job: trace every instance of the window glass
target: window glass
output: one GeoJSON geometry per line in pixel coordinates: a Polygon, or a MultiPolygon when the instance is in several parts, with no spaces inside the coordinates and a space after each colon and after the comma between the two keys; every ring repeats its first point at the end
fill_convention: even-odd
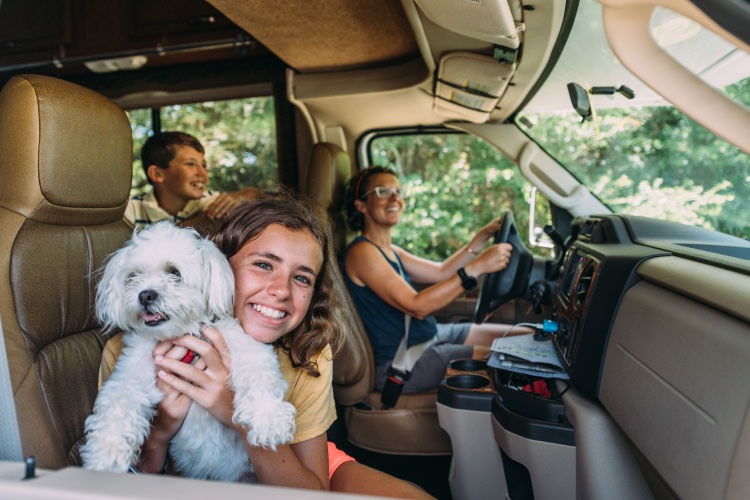
{"type": "MultiPolygon", "coordinates": [[[[698,124],[652,91],[621,64],[610,50],[603,31],[601,5],[591,0],[582,0],[569,40],[554,69],[539,91],[518,116],[516,122],[534,140],[563,165],[613,211],[696,225],[744,238],[750,238],[750,156],[698,124]],[[585,122],[573,109],[566,84],[573,82],[588,90],[593,116],[585,122]],[[635,96],[631,99],[619,90],[608,96],[592,93],[593,87],[624,86],[632,90],[635,96]]],[[[734,53],[723,43],[702,43],[699,38],[700,56],[690,57],[693,71],[721,88],[730,98],[750,107],[750,65],[723,64],[734,53]]],[[[655,38],[669,46],[675,57],[690,55],[697,30],[673,14],[666,16],[663,11],[652,24],[655,38]]]]}
{"type": "MultiPolygon", "coordinates": [[[[705,82],[720,90],[724,90],[727,86],[750,77],[750,55],[692,20],[676,12],[660,7],[655,7],[650,25],[652,35],[657,44],[666,52],[705,82]]],[[[737,99],[730,92],[729,97],[737,99]]]]}
{"type": "MultiPolygon", "coordinates": [[[[274,103],[272,97],[255,97],[243,99],[207,102],[169,106],[161,108],[162,131],[176,130],[188,133],[196,137],[204,146],[210,176],[209,188],[221,191],[233,191],[251,186],[266,190],[278,189],[278,171],[274,103]]],[[[128,111],[133,133],[134,148],[133,175],[133,193],[141,191],[147,184],[140,160],[140,153],[144,142],[152,134],[151,109],[128,111]]]]}
{"type": "MultiPolygon", "coordinates": [[[[469,241],[479,229],[508,209],[512,210],[522,239],[528,244],[529,204],[533,188],[521,175],[517,167],[497,150],[480,138],[459,133],[437,133],[431,134],[382,136],[374,138],[369,145],[373,164],[392,168],[399,176],[407,194],[405,211],[401,221],[393,230],[394,243],[420,256],[439,261],[443,260],[469,241]]],[[[537,193],[536,223],[544,225],[549,219],[549,204],[537,193]]]]}

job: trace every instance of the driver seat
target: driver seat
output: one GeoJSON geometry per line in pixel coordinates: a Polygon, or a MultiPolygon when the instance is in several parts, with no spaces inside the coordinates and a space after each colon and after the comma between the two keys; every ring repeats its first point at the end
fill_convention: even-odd
{"type": "MultiPolygon", "coordinates": [[[[342,351],[333,362],[333,385],[336,402],[342,406],[349,442],[361,448],[381,453],[404,455],[450,455],[452,451],[449,435],[439,427],[437,413],[437,389],[422,393],[401,395],[395,408],[381,410],[381,393],[373,390],[375,368],[374,357],[367,333],[348,292],[339,266],[331,265],[330,269],[339,308],[339,319],[346,333],[346,338],[342,351]]],[[[345,186],[351,175],[350,156],[338,146],[330,143],[318,143],[313,145],[304,189],[307,196],[317,203],[327,218],[332,249],[330,255],[341,255],[345,245],[346,228],[343,215],[345,186]]]]}

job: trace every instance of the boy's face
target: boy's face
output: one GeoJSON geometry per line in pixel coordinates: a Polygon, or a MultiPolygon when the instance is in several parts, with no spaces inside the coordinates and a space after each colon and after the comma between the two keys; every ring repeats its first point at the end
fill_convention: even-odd
{"type": "Polygon", "coordinates": [[[323,257],[321,245],[308,230],[294,231],[277,224],[271,224],[256,238],[248,242],[229,260],[235,277],[235,295],[234,314],[245,331],[259,342],[271,343],[297,327],[307,314],[313,293],[316,277],[322,265],[323,257]]]}
{"type": "Polygon", "coordinates": [[[162,169],[157,167],[155,183],[159,185],[161,190],[169,193],[172,197],[181,198],[187,201],[201,198],[206,187],[208,176],[204,154],[199,152],[191,146],[175,146],[175,156],[169,163],[168,168],[162,169]]]}

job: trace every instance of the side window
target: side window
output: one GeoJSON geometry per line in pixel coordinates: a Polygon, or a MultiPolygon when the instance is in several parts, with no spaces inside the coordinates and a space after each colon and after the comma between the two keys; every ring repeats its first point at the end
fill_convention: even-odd
{"type": "MultiPolygon", "coordinates": [[[[376,137],[369,144],[372,164],[389,167],[396,171],[401,178],[407,194],[406,205],[402,221],[394,230],[394,243],[418,255],[435,260],[443,260],[461,247],[483,226],[509,209],[513,211],[517,226],[526,245],[532,248],[529,239],[530,203],[533,198],[532,186],[521,174],[517,167],[496,149],[481,139],[467,134],[451,133],[434,133],[413,135],[387,135],[376,137]]],[[[537,191],[534,214],[535,226],[542,226],[550,221],[549,204],[537,191]]],[[[533,252],[541,254],[548,254],[550,249],[539,246],[533,252]]]]}
{"type": "MultiPolygon", "coordinates": [[[[204,145],[209,172],[209,188],[221,191],[233,191],[250,186],[266,190],[273,190],[279,187],[274,102],[272,97],[254,97],[242,99],[167,106],[160,109],[161,130],[178,130],[194,136],[204,145]]],[[[132,194],[139,192],[148,185],[140,160],[141,147],[152,133],[152,112],[149,108],[127,111],[131,124],[134,152],[132,194]]]]}

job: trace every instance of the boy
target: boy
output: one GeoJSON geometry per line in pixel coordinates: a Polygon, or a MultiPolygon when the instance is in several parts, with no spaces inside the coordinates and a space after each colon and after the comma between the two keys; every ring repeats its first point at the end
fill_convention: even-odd
{"type": "Polygon", "coordinates": [[[125,211],[125,218],[137,228],[141,229],[158,221],[169,218],[180,226],[183,221],[202,213],[210,219],[217,219],[229,212],[243,201],[257,197],[262,193],[258,189],[251,187],[232,193],[220,193],[207,190],[208,174],[204,157],[204,148],[196,138],[186,133],[172,131],[155,134],[146,141],[141,154],[143,167],[152,190],[132,197],[125,211]]]}

